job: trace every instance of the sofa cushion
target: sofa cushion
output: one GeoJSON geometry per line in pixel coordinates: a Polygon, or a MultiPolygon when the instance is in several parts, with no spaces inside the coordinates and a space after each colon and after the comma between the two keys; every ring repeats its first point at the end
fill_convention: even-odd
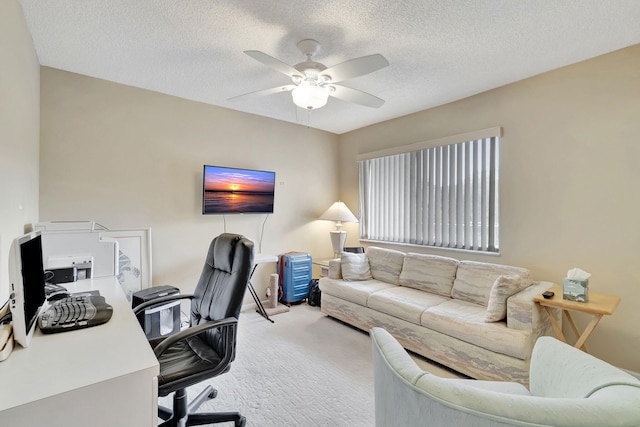
{"type": "Polygon", "coordinates": [[[452,290],[451,296],[454,298],[482,305],[487,308],[491,291],[497,278],[502,275],[511,275],[520,277],[526,281],[528,286],[531,282],[529,270],[523,268],[510,266],[469,261],[461,261],[458,266],[452,290]]]}
{"type": "Polygon", "coordinates": [[[422,313],[421,320],[422,325],[433,330],[492,351],[525,360],[530,353],[530,341],[528,332],[508,328],[505,322],[498,322],[488,323],[484,322],[486,307],[456,299],[452,299],[429,308],[422,313]]]}
{"type": "Polygon", "coordinates": [[[400,285],[449,297],[451,292],[458,265],[458,260],[451,258],[424,254],[408,253],[405,257],[399,280],[400,285]]]}
{"type": "Polygon", "coordinates": [[[341,254],[341,271],[343,279],[347,281],[352,281],[367,280],[372,278],[369,266],[369,262],[367,256],[364,254],[349,253],[345,252],[341,254]]]}
{"type": "Polygon", "coordinates": [[[322,292],[359,305],[366,306],[370,295],[375,292],[385,289],[397,286],[384,282],[372,279],[370,280],[348,282],[340,279],[333,279],[324,277],[319,280],[319,285],[322,292]]]}
{"type": "Polygon", "coordinates": [[[511,296],[520,291],[528,286],[530,282],[514,275],[501,275],[496,280],[491,290],[485,317],[485,322],[493,322],[503,320],[507,314],[507,299],[511,296]]]}
{"type": "Polygon", "coordinates": [[[368,247],[366,253],[369,260],[370,268],[373,278],[379,280],[396,285],[398,285],[400,273],[402,269],[405,253],[399,251],[376,247],[368,247]]]}
{"type": "Polygon", "coordinates": [[[415,324],[420,325],[422,313],[428,308],[449,300],[450,298],[419,290],[402,286],[389,288],[372,293],[369,297],[367,305],[370,308],[407,321],[415,324]]]}

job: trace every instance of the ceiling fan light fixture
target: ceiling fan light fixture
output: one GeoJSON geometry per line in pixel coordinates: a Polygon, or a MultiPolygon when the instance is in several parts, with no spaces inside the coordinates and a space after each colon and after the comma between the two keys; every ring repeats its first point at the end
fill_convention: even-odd
{"type": "Polygon", "coordinates": [[[314,55],[320,50],[320,44],[314,39],[304,39],[297,44],[299,50],[306,56],[306,60],[295,65],[291,66],[271,56],[256,50],[245,50],[245,54],[287,76],[292,80],[292,84],[262,90],[230,98],[229,100],[236,100],[248,97],[262,96],[291,91],[294,104],[309,111],[320,108],[326,105],[330,95],[343,101],[350,102],[373,108],[379,108],[384,104],[384,100],[362,91],[337,84],[343,81],[371,73],[389,65],[388,61],[380,54],[374,54],[345,61],[329,68],[313,59],[314,55]]]}
{"type": "Polygon", "coordinates": [[[293,102],[299,107],[310,110],[320,108],[326,105],[329,95],[327,91],[321,87],[317,85],[315,81],[311,80],[306,80],[292,90],[292,94],[293,102]]]}

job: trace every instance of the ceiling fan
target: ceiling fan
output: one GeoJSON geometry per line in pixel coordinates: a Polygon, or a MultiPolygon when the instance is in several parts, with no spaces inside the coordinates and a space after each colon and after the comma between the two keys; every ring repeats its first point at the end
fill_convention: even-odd
{"type": "Polygon", "coordinates": [[[315,61],[311,58],[320,50],[320,44],[314,39],[304,39],[297,44],[298,49],[306,56],[306,60],[295,65],[291,66],[271,56],[256,50],[248,50],[243,52],[256,60],[290,77],[293,83],[285,85],[258,91],[230,98],[227,100],[234,101],[248,97],[263,96],[283,92],[292,92],[292,97],[295,104],[304,109],[311,110],[323,107],[327,102],[328,96],[374,108],[378,108],[383,105],[385,101],[371,94],[355,89],[336,84],[340,82],[376,71],[389,65],[388,61],[380,54],[374,54],[346,61],[328,68],[321,63],[315,61]]]}

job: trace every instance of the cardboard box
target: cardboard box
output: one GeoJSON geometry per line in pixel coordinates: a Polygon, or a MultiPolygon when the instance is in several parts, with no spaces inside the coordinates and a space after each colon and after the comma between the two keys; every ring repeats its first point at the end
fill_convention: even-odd
{"type": "Polygon", "coordinates": [[[563,299],[568,300],[580,302],[588,302],[588,294],[589,280],[577,280],[565,278],[563,281],[563,299]]]}

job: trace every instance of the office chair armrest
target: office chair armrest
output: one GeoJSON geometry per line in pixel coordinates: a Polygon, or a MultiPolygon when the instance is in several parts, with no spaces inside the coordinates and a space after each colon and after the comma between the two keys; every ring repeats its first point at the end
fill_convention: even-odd
{"type": "Polygon", "coordinates": [[[162,297],[157,298],[143,303],[133,308],[133,311],[136,316],[144,309],[158,304],[163,303],[169,302],[182,299],[194,299],[194,296],[190,294],[173,294],[175,295],[170,295],[162,297]]]}
{"type": "Polygon", "coordinates": [[[167,337],[158,344],[154,349],[154,354],[158,357],[174,344],[179,341],[201,333],[206,330],[218,327],[222,327],[222,329],[228,331],[227,333],[234,334],[238,320],[234,317],[227,318],[215,321],[209,321],[183,330],[167,337]]]}

